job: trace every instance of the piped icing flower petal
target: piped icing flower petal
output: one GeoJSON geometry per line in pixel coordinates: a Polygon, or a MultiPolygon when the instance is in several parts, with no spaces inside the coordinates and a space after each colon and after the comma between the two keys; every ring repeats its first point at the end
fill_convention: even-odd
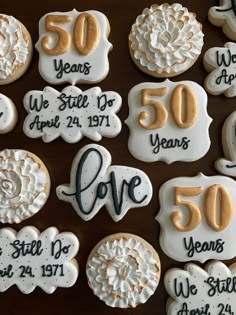
{"type": "Polygon", "coordinates": [[[33,156],[29,152],[21,150],[4,150],[0,152],[0,222],[5,223],[18,223],[38,212],[45,203],[48,197],[50,184],[49,176],[46,170],[39,163],[39,159],[36,161],[33,156]]]}
{"type": "Polygon", "coordinates": [[[155,291],[158,285],[160,276],[160,265],[159,258],[157,254],[150,244],[135,235],[119,233],[106,238],[97,245],[88,258],[87,267],[87,275],[90,286],[96,295],[109,306],[122,308],[135,307],[141,303],[145,303],[155,291]]]}
{"type": "Polygon", "coordinates": [[[166,3],[161,5],[153,5],[150,9],[146,8],[141,15],[137,17],[136,21],[133,25],[129,37],[130,47],[131,53],[134,57],[134,61],[139,64],[151,74],[155,76],[174,76],[188,69],[196,60],[201,52],[203,44],[203,36],[201,24],[196,20],[195,15],[177,3],[170,5],[166,3]]]}
{"type": "Polygon", "coordinates": [[[29,52],[28,47],[29,42],[22,30],[20,23],[14,17],[6,15],[0,15],[0,80],[3,80],[14,74],[14,72],[17,68],[26,63],[28,56],[29,52]]]}

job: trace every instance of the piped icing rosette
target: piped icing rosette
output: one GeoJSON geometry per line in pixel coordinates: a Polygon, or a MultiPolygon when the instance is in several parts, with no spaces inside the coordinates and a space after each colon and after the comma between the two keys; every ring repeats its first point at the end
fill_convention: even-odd
{"type": "Polygon", "coordinates": [[[170,5],[166,3],[160,5],[155,4],[148,8],[144,9],[143,13],[137,17],[136,21],[133,25],[130,32],[129,39],[131,55],[135,63],[144,71],[154,76],[165,77],[177,75],[185,71],[192,66],[200,54],[203,44],[203,40],[202,25],[196,19],[195,14],[188,11],[188,9],[177,3],[170,5]]]}
{"type": "Polygon", "coordinates": [[[32,154],[26,151],[20,150],[7,150],[7,149],[0,152],[0,222],[5,223],[18,223],[38,212],[45,203],[49,195],[50,183],[48,172],[42,162],[32,154]]]}
{"type": "Polygon", "coordinates": [[[87,274],[89,285],[95,294],[109,306],[122,308],[135,307],[141,303],[145,303],[155,291],[158,285],[160,276],[160,265],[159,258],[153,247],[141,238],[134,235],[121,233],[109,236],[100,242],[93,250],[88,258],[87,267],[87,274]]]}

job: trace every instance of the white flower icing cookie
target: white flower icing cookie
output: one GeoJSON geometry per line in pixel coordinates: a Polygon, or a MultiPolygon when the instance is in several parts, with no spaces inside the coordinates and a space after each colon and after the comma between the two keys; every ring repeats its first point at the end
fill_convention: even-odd
{"type": "Polygon", "coordinates": [[[33,50],[31,37],[25,26],[12,16],[0,14],[0,85],[8,84],[16,80],[24,74],[28,68],[30,64],[33,50]]]}
{"type": "Polygon", "coordinates": [[[121,130],[121,123],[118,117],[115,113],[120,109],[122,101],[120,95],[115,92],[102,92],[98,86],[85,91],[84,92],[77,87],[73,86],[68,86],[60,92],[50,87],[45,87],[43,91],[32,90],[27,93],[24,98],[24,106],[28,113],[29,113],[25,120],[23,128],[25,134],[31,138],[37,138],[42,137],[43,141],[50,142],[61,136],[66,142],[73,143],[77,142],[82,139],[83,135],[95,141],[100,141],[102,136],[111,137],[117,136],[121,130]]]}
{"type": "Polygon", "coordinates": [[[235,145],[236,139],[236,110],[229,115],[224,124],[222,131],[222,139],[223,149],[225,156],[225,158],[220,158],[216,161],[215,166],[218,171],[224,175],[236,177],[236,149],[235,145]]]}
{"type": "Polygon", "coordinates": [[[212,120],[207,113],[207,95],[203,88],[195,82],[190,81],[172,82],[167,80],[161,83],[142,83],[135,86],[130,90],[128,97],[129,111],[129,115],[126,122],[130,130],[128,145],[130,153],[139,160],[147,162],[163,161],[169,164],[175,161],[186,161],[188,162],[197,160],[204,156],[208,151],[210,146],[209,130],[209,126],[212,120]],[[202,136],[198,137],[200,129],[202,136]]]}
{"type": "Polygon", "coordinates": [[[60,233],[55,227],[50,227],[41,233],[34,227],[28,226],[23,228],[18,232],[10,228],[4,228],[0,229],[0,269],[1,273],[0,282],[0,292],[3,292],[15,284],[22,293],[27,294],[32,293],[37,286],[49,294],[53,293],[57,287],[63,287],[67,288],[73,286],[78,277],[78,264],[75,258],[79,248],[79,242],[76,236],[69,232],[60,233]]]}
{"type": "Polygon", "coordinates": [[[165,274],[164,281],[165,288],[170,297],[167,302],[167,315],[199,314],[214,315],[224,314],[233,315],[236,311],[236,304],[235,297],[236,289],[235,285],[236,273],[236,263],[228,267],[223,263],[218,261],[213,261],[206,265],[204,269],[193,263],[187,264],[184,269],[175,268],[171,269],[165,274]]]}
{"type": "Polygon", "coordinates": [[[36,156],[28,151],[20,150],[9,150],[7,149],[0,152],[0,222],[5,223],[18,223],[30,217],[39,211],[47,201],[50,191],[50,178],[47,169],[41,160],[36,156]]]}
{"type": "Polygon", "coordinates": [[[232,97],[236,96],[236,43],[229,42],[224,45],[224,48],[218,47],[214,47],[209,49],[205,54],[203,59],[204,65],[206,69],[209,73],[205,80],[204,85],[208,93],[215,95],[223,94],[227,97],[232,97]]]}
{"type": "Polygon", "coordinates": [[[220,0],[220,6],[217,6],[211,7],[208,13],[208,18],[209,20],[213,25],[222,27],[223,31],[231,40],[236,41],[236,1],[234,0],[220,0]]]}
{"type": "Polygon", "coordinates": [[[146,206],[150,202],[152,195],[152,185],[147,175],[139,169],[123,166],[111,166],[111,154],[103,147],[95,144],[91,144],[85,146],[78,152],[73,161],[71,169],[70,184],[67,184],[58,186],[56,191],[59,199],[71,203],[78,214],[83,220],[87,221],[93,218],[103,206],[106,206],[107,210],[114,221],[118,221],[122,219],[130,208],[137,208],[146,206]]]}
{"type": "Polygon", "coordinates": [[[18,115],[17,110],[14,104],[9,98],[2,94],[0,94],[0,134],[4,134],[9,132],[14,128],[16,124],[18,119],[18,115]]]}
{"type": "Polygon", "coordinates": [[[44,80],[52,84],[58,84],[68,82],[72,84],[81,83],[94,83],[99,82],[107,76],[109,69],[108,53],[112,48],[112,44],[107,40],[110,30],[110,25],[105,15],[100,12],[92,10],[83,12],[79,12],[75,10],[64,12],[54,12],[48,13],[41,18],[39,22],[39,39],[36,45],[39,55],[39,71],[44,80]]]}
{"type": "Polygon", "coordinates": [[[142,13],[137,18],[131,29],[129,36],[129,45],[131,57],[140,70],[148,74],[157,77],[172,77],[180,74],[186,71],[195,63],[201,52],[203,44],[203,38],[202,25],[196,19],[196,15],[188,11],[188,9],[177,3],[170,5],[165,3],[161,5],[154,4],[149,8],[145,8],[142,13]]]}
{"type": "Polygon", "coordinates": [[[186,261],[195,260],[203,262],[209,259],[217,259],[221,260],[230,259],[236,256],[236,245],[235,241],[236,217],[235,213],[236,205],[236,182],[230,178],[223,176],[215,176],[207,177],[201,173],[194,177],[180,177],[172,179],[163,184],[159,192],[160,204],[160,211],[156,218],[159,222],[161,226],[160,243],[162,250],[170,257],[178,261],[186,261]]]}
{"type": "Polygon", "coordinates": [[[135,307],[140,304],[146,302],[155,291],[159,283],[160,277],[160,262],[158,254],[152,246],[143,239],[135,235],[126,233],[118,233],[109,236],[100,241],[95,247],[90,254],[87,261],[86,271],[89,285],[96,296],[97,296],[109,306],[123,308],[135,307]]]}

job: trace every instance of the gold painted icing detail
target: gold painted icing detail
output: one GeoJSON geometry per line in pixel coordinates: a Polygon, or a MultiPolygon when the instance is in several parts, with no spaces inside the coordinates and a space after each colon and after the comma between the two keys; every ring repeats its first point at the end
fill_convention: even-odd
{"type": "Polygon", "coordinates": [[[58,55],[65,54],[70,49],[71,43],[71,37],[69,33],[65,30],[59,27],[54,25],[55,24],[64,24],[69,22],[73,19],[69,16],[65,15],[47,15],[45,19],[45,30],[48,32],[53,32],[57,34],[58,34],[58,39],[57,43],[54,48],[49,48],[49,44],[51,39],[47,35],[42,38],[41,45],[45,52],[49,55],[58,55]]]}
{"type": "Polygon", "coordinates": [[[208,223],[213,229],[217,231],[221,231],[225,229],[231,222],[233,217],[234,209],[233,210],[233,205],[229,192],[222,186],[218,184],[217,184],[208,188],[205,196],[204,209],[205,215],[208,223]],[[219,204],[217,206],[217,199],[219,200],[219,204]],[[219,210],[217,212],[217,207],[219,210]],[[218,212],[219,212],[218,216],[217,213],[218,212]]]}
{"type": "Polygon", "coordinates": [[[84,12],[78,16],[75,23],[73,37],[75,46],[78,52],[83,55],[87,55],[91,53],[96,47],[98,43],[100,35],[99,25],[98,24],[96,18],[92,15],[88,13],[84,12]]]}
{"type": "Polygon", "coordinates": [[[184,225],[182,225],[178,222],[180,221],[182,217],[182,213],[178,210],[175,212],[171,214],[170,218],[172,223],[176,228],[177,229],[182,232],[190,231],[196,228],[201,222],[201,212],[195,204],[187,200],[181,200],[181,196],[191,197],[196,196],[197,196],[203,191],[203,187],[175,187],[174,192],[175,190],[175,205],[177,205],[186,206],[189,211],[189,217],[188,222],[184,225]]]}

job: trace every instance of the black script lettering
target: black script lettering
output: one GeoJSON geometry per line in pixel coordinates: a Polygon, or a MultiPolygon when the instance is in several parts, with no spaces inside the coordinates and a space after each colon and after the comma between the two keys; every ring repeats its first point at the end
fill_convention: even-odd
{"type": "Polygon", "coordinates": [[[27,256],[25,255],[36,256],[40,256],[43,252],[41,239],[37,241],[35,240],[29,243],[24,242],[26,241],[15,240],[14,242],[9,245],[11,245],[13,246],[15,250],[12,254],[12,257],[15,259],[21,256],[27,256]]]}
{"type": "Polygon", "coordinates": [[[59,106],[58,110],[63,111],[67,109],[68,107],[69,109],[76,108],[86,108],[89,106],[88,97],[87,95],[79,94],[78,96],[66,95],[65,93],[61,93],[59,97],[57,98],[63,103],[59,106]]]}
{"type": "Polygon", "coordinates": [[[215,241],[210,241],[208,242],[206,241],[202,243],[198,241],[194,242],[193,237],[190,237],[189,242],[187,242],[187,238],[184,238],[184,246],[187,251],[188,258],[189,257],[193,257],[195,253],[208,252],[212,251],[215,252],[219,253],[223,252],[225,243],[222,239],[218,239],[215,241]]]}
{"type": "Polygon", "coordinates": [[[223,65],[223,66],[228,67],[230,66],[232,59],[232,57],[230,49],[228,49],[227,52],[228,53],[226,57],[226,53],[219,54],[221,53],[218,51],[216,51],[216,58],[217,64],[219,67],[223,65]]]}
{"type": "Polygon", "coordinates": [[[97,96],[97,101],[98,101],[97,105],[98,109],[100,109],[102,111],[106,110],[107,106],[110,107],[112,107],[115,100],[116,99],[108,99],[106,94],[102,94],[101,96],[97,96]]]}
{"type": "Polygon", "coordinates": [[[14,274],[13,270],[12,272],[13,267],[10,263],[8,266],[3,269],[0,270],[0,278],[4,278],[6,277],[8,278],[12,278],[14,274]]]}
{"type": "Polygon", "coordinates": [[[182,139],[176,139],[178,138],[172,139],[160,138],[158,133],[156,134],[150,134],[150,142],[153,147],[154,147],[153,152],[154,154],[158,154],[161,148],[162,149],[169,149],[178,147],[184,149],[182,150],[187,150],[189,145],[190,140],[186,137],[180,138],[182,139]]]}
{"type": "Polygon", "coordinates": [[[48,100],[44,100],[42,93],[40,96],[40,99],[38,99],[32,95],[30,95],[29,100],[29,109],[32,111],[40,112],[43,108],[44,109],[48,108],[49,104],[49,101],[48,100]]]}
{"type": "Polygon", "coordinates": [[[178,280],[176,277],[174,280],[174,288],[175,294],[177,297],[181,296],[185,298],[189,298],[190,295],[196,295],[198,291],[195,285],[190,285],[189,280],[190,279],[186,278],[184,284],[181,280],[178,284],[178,280]],[[185,291],[184,289],[185,287],[185,291]]]}
{"type": "Polygon", "coordinates": [[[227,69],[222,69],[221,75],[216,79],[216,84],[219,85],[223,82],[223,84],[231,85],[232,83],[232,81],[234,81],[236,77],[236,73],[235,75],[233,74],[228,75],[227,71],[225,70],[227,69]]]}
{"type": "Polygon", "coordinates": [[[60,117],[58,115],[53,118],[54,119],[44,121],[40,121],[40,116],[38,115],[37,114],[32,122],[31,122],[29,126],[30,130],[34,129],[35,125],[36,126],[36,130],[43,132],[43,129],[47,127],[48,128],[53,128],[53,127],[57,129],[60,127],[60,117]]]}
{"type": "Polygon", "coordinates": [[[68,254],[69,252],[69,247],[70,249],[71,245],[63,245],[62,241],[61,240],[57,240],[53,242],[52,241],[51,248],[51,254],[55,259],[59,259],[62,253],[63,254],[68,254]]]}
{"type": "Polygon", "coordinates": [[[3,115],[3,112],[0,112],[0,119],[3,115]]]}
{"type": "Polygon", "coordinates": [[[232,293],[236,293],[236,278],[235,276],[233,277],[226,277],[228,278],[221,280],[223,279],[218,278],[210,277],[206,280],[204,282],[208,284],[210,287],[210,289],[208,291],[208,295],[211,297],[215,295],[216,294],[220,294],[224,292],[231,294],[232,293]]]}
{"type": "Polygon", "coordinates": [[[121,189],[117,190],[117,181],[115,171],[110,172],[109,179],[106,183],[101,180],[97,185],[96,180],[97,178],[101,177],[101,172],[103,165],[103,155],[96,149],[92,148],[85,151],[79,162],[76,173],[76,189],[75,193],[69,194],[63,192],[64,195],[69,196],[75,196],[79,208],[81,212],[85,214],[89,214],[93,211],[98,199],[104,199],[107,195],[110,187],[111,191],[112,199],[116,215],[120,215],[122,213],[122,209],[124,198],[125,191],[125,187],[127,188],[128,196],[133,202],[137,204],[141,204],[147,197],[145,194],[139,201],[135,196],[135,188],[139,186],[142,181],[140,177],[136,176],[132,177],[129,182],[124,179],[121,182],[121,189]],[[99,159],[99,164],[98,168],[94,168],[94,174],[91,178],[89,183],[84,187],[82,189],[82,174],[84,173],[83,168],[86,161],[91,153],[95,153],[99,159]],[[88,193],[88,191],[91,191],[91,198],[94,198],[91,208],[88,210],[83,202],[83,193],[88,193]]]}
{"type": "Polygon", "coordinates": [[[189,309],[187,303],[183,303],[182,306],[182,307],[177,313],[177,315],[209,315],[211,314],[209,310],[211,305],[207,304],[199,308],[193,309],[189,309]]]}
{"type": "Polygon", "coordinates": [[[74,64],[66,63],[64,64],[62,59],[61,58],[58,62],[57,59],[52,60],[54,64],[54,68],[57,73],[56,76],[57,79],[61,79],[62,78],[64,74],[75,73],[81,73],[85,75],[89,75],[91,66],[88,62],[86,62],[83,64],[74,64]]]}

